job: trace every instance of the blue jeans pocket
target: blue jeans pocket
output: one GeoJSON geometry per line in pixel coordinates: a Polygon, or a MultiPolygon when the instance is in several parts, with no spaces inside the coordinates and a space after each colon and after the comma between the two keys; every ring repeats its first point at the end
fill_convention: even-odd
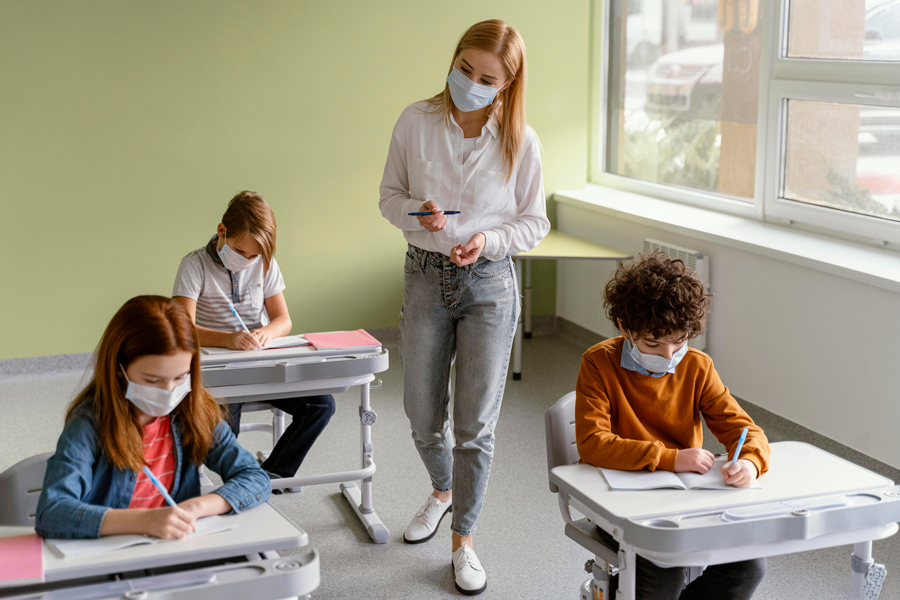
{"type": "Polygon", "coordinates": [[[410,249],[406,253],[404,269],[406,274],[412,274],[416,272],[421,269],[421,262],[420,257],[414,255],[410,249]]]}
{"type": "Polygon", "coordinates": [[[509,273],[511,270],[511,259],[506,258],[496,261],[480,260],[470,266],[470,271],[477,277],[483,279],[491,278],[509,273]]]}

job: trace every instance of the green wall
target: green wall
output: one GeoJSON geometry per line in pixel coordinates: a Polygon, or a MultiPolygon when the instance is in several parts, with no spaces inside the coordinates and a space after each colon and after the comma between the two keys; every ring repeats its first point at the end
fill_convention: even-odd
{"type": "MultiPolygon", "coordinates": [[[[169,294],[180,257],[208,241],[231,195],[245,188],[260,192],[273,207],[279,224],[278,252],[295,331],[396,327],[402,295],[403,236],[379,216],[378,190],[392,126],[405,105],[440,91],[456,41],[470,24],[486,18],[503,18],[518,28],[527,42],[529,65],[528,118],[542,140],[546,192],[582,186],[586,179],[589,29],[589,0],[549,2],[538,0],[427,2],[421,0],[253,2],[155,2],[3,0],[0,4],[0,70],[3,80],[0,90],[0,286],[0,359],[91,351],[112,314],[127,298],[144,293],[169,294]]],[[[555,268],[540,263],[535,270],[535,314],[555,313],[555,268]]]]}

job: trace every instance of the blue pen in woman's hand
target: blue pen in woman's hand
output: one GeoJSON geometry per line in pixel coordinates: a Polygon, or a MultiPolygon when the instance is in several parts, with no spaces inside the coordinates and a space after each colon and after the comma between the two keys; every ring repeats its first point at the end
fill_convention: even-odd
{"type": "MultiPolygon", "coordinates": [[[[435,213],[429,212],[412,212],[407,214],[410,216],[430,216],[435,213]]],[[[443,211],[442,215],[453,215],[460,214],[462,211],[443,211]]]]}
{"type": "Polygon", "coordinates": [[[741,434],[731,462],[732,465],[734,465],[740,454],[740,452],[744,443],[749,429],[748,427],[744,427],[741,434]]]}

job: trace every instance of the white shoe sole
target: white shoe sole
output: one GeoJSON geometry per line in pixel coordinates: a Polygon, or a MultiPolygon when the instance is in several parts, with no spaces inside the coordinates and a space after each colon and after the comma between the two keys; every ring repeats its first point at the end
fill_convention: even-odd
{"type": "MultiPolygon", "coordinates": [[[[455,586],[458,592],[464,595],[469,596],[479,595],[485,591],[487,586],[487,581],[480,589],[474,590],[467,590],[463,588],[457,583],[454,581],[455,586]]],[[[454,580],[455,578],[455,566],[451,562],[451,567],[454,572],[454,580]]]]}
{"type": "Polygon", "coordinates": [[[444,512],[435,527],[429,535],[423,538],[415,540],[411,540],[407,538],[405,532],[403,538],[404,542],[408,544],[418,544],[423,543],[433,538],[437,531],[443,519],[448,513],[452,512],[452,503],[444,512]]]}

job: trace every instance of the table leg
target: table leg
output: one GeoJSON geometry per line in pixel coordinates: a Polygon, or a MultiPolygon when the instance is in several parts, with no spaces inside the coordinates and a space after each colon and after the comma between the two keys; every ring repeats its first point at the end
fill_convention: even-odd
{"type": "Polygon", "coordinates": [[[875,563],[872,554],[872,541],[855,543],[851,559],[851,584],[848,599],[853,599],[878,600],[886,574],[885,566],[875,563]]]}
{"type": "Polygon", "coordinates": [[[635,600],[636,596],[636,555],[633,547],[627,544],[620,542],[619,557],[619,568],[621,569],[618,574],[618,588],[616,596],[617,600],[635,600]]]}
{"type": "MultiPolygon", "coordinates": [[[[372,489],[373,481],[373,475],[360,481],[359,487],[354,483],[342,483],[340,487],[357,516],[361,520],[372,540],[376,543],[387,543],[389,536],[389,532],[375,512],[373,505],[372,489]]],[[[361,455],[362,469],[366,468],[374,462],[371,435],[371,427],[378,416],[370,408],[370,393],[369,382],[358,387],[360,387],[361,455]]]]}
{"type": "MultiPolygon", "coordinates": [[[[521,359],[523,336],[523,318],[522,311],[520,311],[513,346],[513,380],[521,380],[521,359]]],[[[521,286],[522,278],[522,259],[515,259],[516,277],[521,286]]]]}
{"type": "Polygon", "coordinates": [[[273,409],[273,449],[285,430],[285,415],[284,411],[277,409],[273,409]]]}
{"type": "Polygon", "coordinates": [[[532,259],[525,259],[525,274],[524,297],[524,338],[529,340],[532,336],[532,259]]]}

